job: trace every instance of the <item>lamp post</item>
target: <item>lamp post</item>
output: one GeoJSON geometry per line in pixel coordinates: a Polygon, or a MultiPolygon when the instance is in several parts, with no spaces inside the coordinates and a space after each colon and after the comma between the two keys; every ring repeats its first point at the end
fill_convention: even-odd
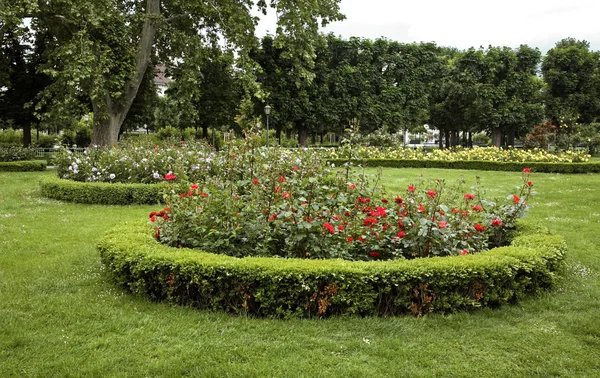
{"type": "Polygon", "coordinates": [[[271,107],[267,104],[264,108],[264,111],[266,115],[266,146],[268,149],[269,145],[269,116],[271,111],[271,107]]]}

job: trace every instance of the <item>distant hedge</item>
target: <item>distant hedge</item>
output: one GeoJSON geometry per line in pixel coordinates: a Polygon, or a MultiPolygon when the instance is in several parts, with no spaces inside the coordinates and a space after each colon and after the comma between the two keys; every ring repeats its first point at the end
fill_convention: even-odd
{"type": "MultiPolygon", "coordinates": [[[[452,169],[478,170],[493,171],[521,171],[526,167],[530,168],[532,172],[551,173],[596,173],[600,172],[600,163],[595,162],[575,163],[535,162],[504,162],[482,161],[457,161],[435,160],[414,160],[380,159],[366,159],[364,160],[351,160],[354,165],[358,164],[368,167],[412,168],[429,168],[452,169]]],[[[338,166],[347,162],[347,160],[341,159],[332,159],[327,161],[338,166]]]]}
{"type": "Polygon", "coordinates": [[[562,237],[531,227],[526,227],[511,245],[472,255],[389,261],[308,260],[251,257],[239,258],[188,249],[179,249],[162,245],[154,239],[150,225],[142,220],[122,225],[108,232],[98,245],[101,259],[118,283],[136,294],[143,295],[153,300],[167,301],[203,309],[221,310],[233,313],[272,317],[321,317],[336,315],[384,316],[410,314],[447,313],[484,307],[495,307],[515,301],[524,296],[552,286],[565,255],[566,245],[562,237]]]}
{"type": "Polygon", "coordinates": [[[0,172],[19,172],[38,171],[42,171],[46,170],[47,165],[46,161],[32,160],[25,161],[18,161],[4,162],[0,162],[0,172]]]}
{"type": "Polygon", "coordinates": [[[42,196],[54,199],[71,202],[91,204],[119,205],[140,204],[156,204],[161,202],[160,190],[161,184],[137,184],[103,183],[79,182],[52,177],[43,179],[40,183],[42,196]]]}

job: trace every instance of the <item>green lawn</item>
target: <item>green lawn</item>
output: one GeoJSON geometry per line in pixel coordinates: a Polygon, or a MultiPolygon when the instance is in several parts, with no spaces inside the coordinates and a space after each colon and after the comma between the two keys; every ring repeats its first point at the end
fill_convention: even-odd
{"type": "MultiPolygon", "coordinates": [[[[107,229],[122,221],[142,218],[158,207],[146,206],[117,207],[69,204],[40,198],[37,189],[39,179],[54,172],[38,173],[0,173],[0,376],[86,376],[230,376],[234,377],[299,376],[321,377],[456,376],[475,377],[554,376],[599,377],[600,371],[600,175],[568,175],[532,174],[532,180],[538,192],[529,215],[565,237],[569,245],[568,270],[556,291],[496,311],[484,310],[473,313],[419,318],[336,318],[324,320],[279,320],[244,318],[155,303],[125,293],[108,281],[94,244],[107,229]]],[[[519,173],[414,169],[385,169],[384,181],[390,191],[401,190],[419,174],[452,179],[462,174],[470,183],[478,174],[490,192],[507,194],[520,182],[519,173]]]]}

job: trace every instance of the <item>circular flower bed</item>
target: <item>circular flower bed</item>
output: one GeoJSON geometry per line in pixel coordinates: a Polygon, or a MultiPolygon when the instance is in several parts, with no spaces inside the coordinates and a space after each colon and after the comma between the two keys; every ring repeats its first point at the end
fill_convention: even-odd
{"type": "Polygon", "coordinates": [[[345,314],[358,315],[422,315],[434,312],[445,313],[487,307],[496,307],[553,285],[567,249],[563,239],[531,225],[519,225],[519,233],[508,246],[493,249],[477,254],[389,261],[367,261],[288,259],[260,257],[238,258],[196,250],[166,246],[156,241],[149,226],[140,221],[119,226],[108,232],[98,245],[102,261],[119,284],[136,294],[143,295],[153,300],[163,300],[204,309],[219,310],[239,314],[274,317],[320,317],[345,314]]]}

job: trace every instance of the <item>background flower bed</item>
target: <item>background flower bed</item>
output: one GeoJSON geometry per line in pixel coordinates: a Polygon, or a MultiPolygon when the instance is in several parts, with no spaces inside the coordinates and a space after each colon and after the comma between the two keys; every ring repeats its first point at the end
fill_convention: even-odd
{"type": "MultiPolygon", "coordinates": [[[[525,163],[511,162],[475,161],[419,160],[373,159],[354,159],[349,162],[355,165],[361,165],[365,167],[411,168],[429,168],[452,169],[461,169],[491,171],[522,171],[524,167],[529,167],[532,172],[543,173],[596,173],[600,172],[600,163],[596,162],[570,163],[542,162],[529,162],[525,163]]],[[[329,159],[328,162],[337,166],[345,164],[349,161],[345,159],[329,159]]]]}
{"type": "Polygon", "coordinates": [[[524,226],[520,235],[515,238],[511,246],[498,248],[475,255],[406,260],[366,262],[352,262],[341,260],[309,260],[250,257],[242,259],[194,250],[164,246],[155,240],[149,227],[140,221],[120,226],[107,233],[98,245],[102,261],[118,283],[136,294],[143,295],[153,300],[163,300],[199,308],[270,317],[318,317],[347,314],[358,315],[395,315],[408,314],[421,315],[434,312],[448,313],[484,307],[494,307],[517,300],[528,294],[552,287],[565,255],[566,247],[563,239],[535,226],[524,226]]]}

